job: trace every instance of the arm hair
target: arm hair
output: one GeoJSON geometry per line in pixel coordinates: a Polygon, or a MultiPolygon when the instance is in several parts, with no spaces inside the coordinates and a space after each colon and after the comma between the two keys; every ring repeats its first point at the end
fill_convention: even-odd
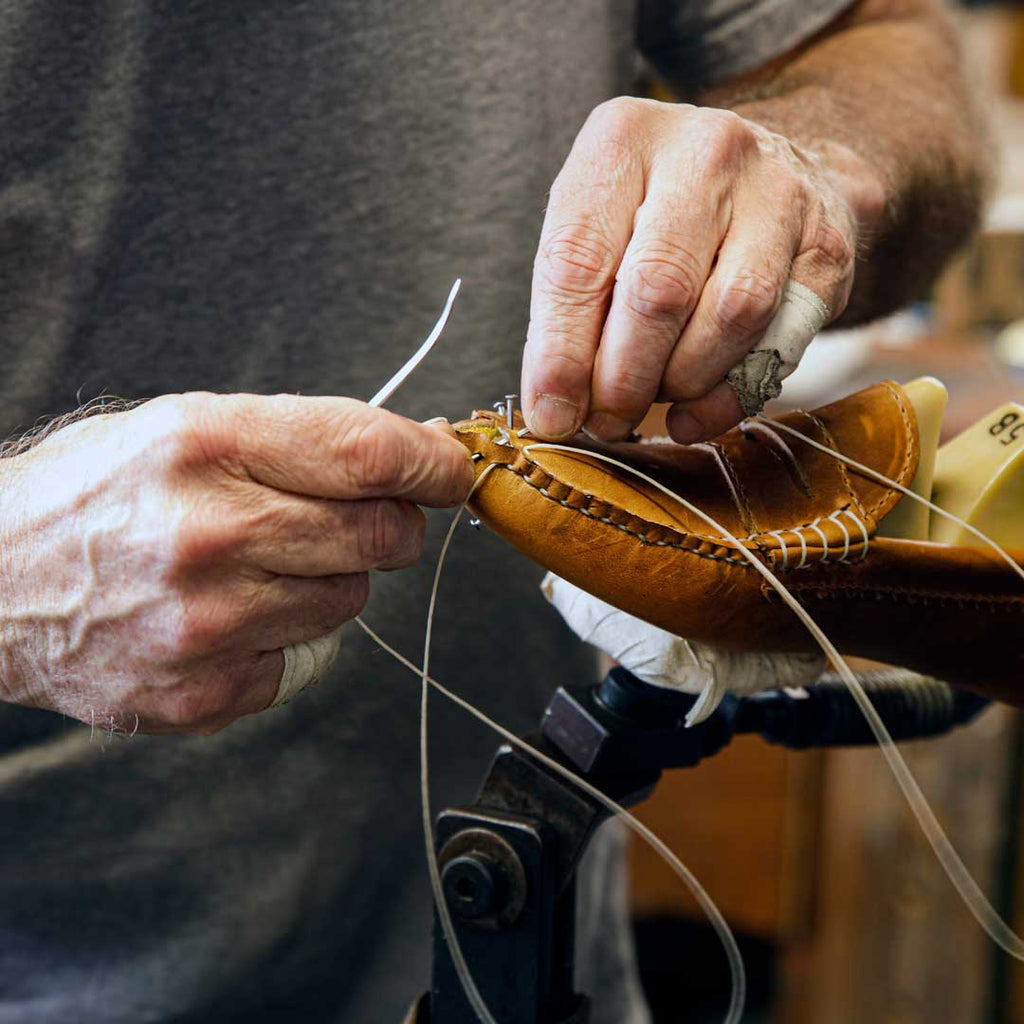
{"type": "Polygon", "coordinates": [[[889,312],[924,294],[951,255],[968,241],[979,223],[981,208],[992,181],[992,161],[985,123],[964,75],[957,31],[948,14],[933,0],[862,0],[793,52],[727,84],[702,91],[694,98],[703,105],[731,109],[823,157],[826,165],[837,152],[851,154],[883,184],[885,208],[863,229],[853,293],[840,323],[855,324],[889,312]]]}

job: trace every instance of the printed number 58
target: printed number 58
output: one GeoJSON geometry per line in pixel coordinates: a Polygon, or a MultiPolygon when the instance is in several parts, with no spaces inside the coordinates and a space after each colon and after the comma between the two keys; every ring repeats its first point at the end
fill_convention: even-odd
{"type": "Polygon", "coordinates": [[[1017,412],[1007,412],[1001,419],[989,427],[989,433],[994,436],[998,436],[1009,428],[1009,432],[999,442],[1005,446],[1010,445],[1024,434],[1024,421],[1017,412]]]}

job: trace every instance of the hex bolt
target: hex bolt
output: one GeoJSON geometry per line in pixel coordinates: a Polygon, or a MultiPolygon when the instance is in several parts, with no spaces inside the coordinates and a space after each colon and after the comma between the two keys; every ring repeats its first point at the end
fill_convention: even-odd
{"type": "Polygon", "coordinates": [[[445,866],[442,872],[442,882],[446,900],[453,913],[466,920],[472,920],[495,912],[499,886],[499,881],[494,862],[487,856],[474,851],[453,858],[445,866]]]}

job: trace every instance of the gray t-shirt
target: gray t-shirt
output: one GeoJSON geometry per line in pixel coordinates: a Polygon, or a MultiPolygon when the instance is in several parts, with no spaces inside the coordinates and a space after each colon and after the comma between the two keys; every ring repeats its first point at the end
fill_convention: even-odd
{"type": "MultiPolygon", "coordinates": [[[[681,83],[722,79],[786,50],[845,6],[845,0],[722,0],[634,5],[627,0],[354,3],[349,0],[0,0],[0,434],[7,435],[103,391],[131,398],[192,389],[370,395],[424,335],[456,274],[465,282],[450,328],[434,355],[390,405],[410,417],[460,416],[515,389],[527,315],[531,262],[547,189],[589,109],[632,85],[637,35],[655,66],[681,83]]],[[[0,705],[0,1022],[313,1021],[377,1024],[398,1020],[427,981],[430,901],[417,813],[417,681],[351,627],[331,679],[286,707],[240,721],[217,736],[114,739],[49,713],[0,705]]],[[[437,676],[516,731],[530,728],[556,685],[593,673],[593,663],[536,593],[539,572],[491,535],[460,530],[441,591],[433,666],[437,676]]],[[[596,996],[594,1024],[644,1019],[631,974],[614,856],[607,838],[591,872],[581,984],[596,996]]],[[[463,714],[434,701],[433,783],[435,808],[470,798],[497,740],[463,714]]],[[[412,658],[420,649],[430,571],[422,567],[376,577],[366,619],[412,658]]],[[[431,515],[429,562],[447,516],[431,515]]]]}

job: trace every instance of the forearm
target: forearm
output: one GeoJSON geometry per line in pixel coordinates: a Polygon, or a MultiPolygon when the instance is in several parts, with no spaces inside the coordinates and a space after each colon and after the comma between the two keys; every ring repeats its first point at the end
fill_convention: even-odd
{"type": "Polygon", "coordinates": [[[704,105],[728,108],[780,134],[820,157],[822,168],[849,200],[858,220],[858,259],[853,291],[842,322],[859,322],[892,310],[925,290],[950,255],[965,242],[976,225],[989,174],[985,136],[962,73],[955,29],[930,0],[865,0],[797,52],[733,83],[704,92],[698,99],[704,105]]]}

